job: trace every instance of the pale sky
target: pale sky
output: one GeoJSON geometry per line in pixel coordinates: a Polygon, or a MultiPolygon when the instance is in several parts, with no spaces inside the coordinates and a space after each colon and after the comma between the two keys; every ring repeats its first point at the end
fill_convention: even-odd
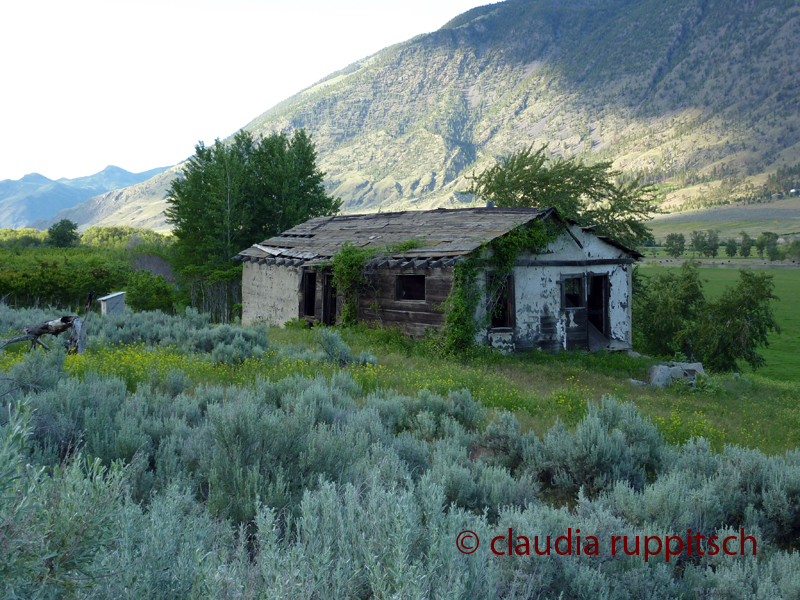
{"type": "Polygon", "coordinates": [[[0,180],[16,179],[34,171],[52,179],[91,175],[111,164],[136,172],[177,163],[194,154],[194,144],[228,136],[274,105],[327,75],[388,46],[437,29],[459,14],[488,0],[341,0],[332,3],[315,0],[74,0],[20,0],[3,3],[0,15],[0,180]]]}

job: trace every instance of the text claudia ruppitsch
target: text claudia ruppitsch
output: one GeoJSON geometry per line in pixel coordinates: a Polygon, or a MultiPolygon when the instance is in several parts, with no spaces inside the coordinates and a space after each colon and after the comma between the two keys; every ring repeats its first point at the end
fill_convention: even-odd
{"type": "MultiPolygon", "coordinates": [[[[731,556],[748,556],[747,550],[756,555],[756,538],[745,535],[743,527],[737,535],[732,535],[722,538],[716,535],[708,537],[688,529],[686,536],[670,535],[662,537],[658,536],[611,536],[609,541],[612,555],[624,554],[629,556],[643,554],[646,562],[664,552],[666,562],[670,562],[670,558],[684,553],[702,556],[707,555],[713,556],[721,553],[731,556]]],[[[507,535],[494,536],[489,545],[492,553],[499,556],[530,555],[598,555],[600,543],[597,537],[589,535],[582,538],[579,529],[568,528],[566,535],[557,537],[551,543],[551,536],[534,536],[533,541],[524,535],[514,536],[513,528],[509,528],[507,535]]],[[[478,536],[472,531],[462,531],[456,538],[457,549],[465,554],[471,554],[476,551],[480,543],[478,536]]]]}

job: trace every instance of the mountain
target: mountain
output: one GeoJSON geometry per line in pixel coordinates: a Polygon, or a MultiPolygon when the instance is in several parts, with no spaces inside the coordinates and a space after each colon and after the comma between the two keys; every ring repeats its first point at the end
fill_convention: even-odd
{"type": "Polygon", "coordinates": [[[158,168],[135,174],[115,166],[109,166],[94,175],[71,179],[51,180],[37,173],[28,174],[17,180],[0,180],[0,228],[16,228],[23,227],[34,221],[47,219],[63,209],[70,208],[98,194],[115,189],[124,188],[150,179],[167,168],[158,168]]]}
{"type": "MultiPolygon", "coordinates": [[[[628,177],[641,176],[644,182],[659,184],[665,206],[672,210],[771,200],[785,188],[800,187],[800,0],[606,0],[512,0],[467,11],[437,30],[383,50],[336,73],[268,110],[244,127],[257,135],[306,128],[315,140],[328,191],[343,198],[345,212],[460,206],[471,201],[457,193],[468,185],[467,176],[492,164],[501,155],[531,145],[547,145],[553,154],[580,157],[589,162],[609,160],[628,177]]],[[[157,214],[164,204],[157,194],[140,192],[143,183],[130,189],[126,201],[136,203],[143,214],[157,214]]],[[[108,205],[101,212],[106,223],[123,217],[108,205]]]]}
{"type": "Polygon", "coordinates": [[[31,227],[45,229],[54,223],[64,219],[68,219],[78,224],[81,230],[93,226],[127,225],[134,227],[143,227],[165,232],[170,229],[163,212],[166,206],[165,201],[171,181],[180,174],[181,164],[166,169],[146,180],[124,188],[118,188],[90,198],[79,204],[60,211],[48,219],[32,222],[31,227]]]}

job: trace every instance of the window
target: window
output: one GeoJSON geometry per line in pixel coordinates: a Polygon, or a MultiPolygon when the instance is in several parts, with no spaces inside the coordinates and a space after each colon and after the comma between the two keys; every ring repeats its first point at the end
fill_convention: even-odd
{"type": "Polygon", "coordinates": [[[515,306],[514,299],[514,295],[513,276],[508,275],[498,287],[496,276],[490,273],[488,281],[490,291],[497,290],[496,298],[489,298],[490,305],[488,309],[491,313],[491,328],[509,328],[514,327],[515,306]]]}
{"type": "Polygon", "coordinates": [[[395,299],[398,301],[425,301],[425,275],[398,275],[396,279],[396,295],[395,299]]]}
{"type": "Polygon", "coordinates": [[[585,306],[583,288],[583,277],[574,277],[570,278],[567,278],[562,281],[562,308],[566,309],[573,308],[581,308],[585,306]]]}
{"type": "Polygon", "coordinates": [[[303,314],[305,316],[315,316],[316,292],[316,273],[311,271],[306,271],[304,274],[304,285],[303,289],[304,297],[303,307],[304,305],[303,314]]]}

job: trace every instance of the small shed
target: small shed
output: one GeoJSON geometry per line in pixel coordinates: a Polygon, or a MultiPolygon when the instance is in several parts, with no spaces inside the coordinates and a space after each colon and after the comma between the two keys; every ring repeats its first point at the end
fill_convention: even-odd
{"type": "Polygon", "coordinates": [[[101,314],[104,315],[108,314],[110,315],[123,314],[125,306],[125,299],[124,301],[125,292],[116,292],[103,297],[99,298],[101,305],[101,314]]]}
{"type": "Polygon", "coordinates": [[[315,218],[240,252],[235,258],[244,262],[242,286],[243,324],[262,322],[279,326],[294,318],[331,325],[341,319],[342,298],[334,289],[330,260],[346,241],[363,248],[378,248],[418,239],[415,249],[376,258],[366,265],[370,273],[371,289],[358,297],[358,319],[400,328],[404,333],[420,339],[428,329],[440,329],[445,323],[444,305],[453,286],[455,265],[473,257],[483,266],[478,275],[484,293],[474,316],[480,325],[475,341],[508,350],[538,347],[549,351],[563,348],[628,349],[631,343],[631,266],[642,255],[613,240],[593,233],[591,229],[563,220],[554,209],[491,207],[345,215],[315,218]],[[489,318],[487,291],[494,275],[485,256],[489,242],[538,220],[555,224],[560,232],[544,251],[519,253],[510,273],[498,288],[502,298],[494,298],[494,310],[489,318]]]}

